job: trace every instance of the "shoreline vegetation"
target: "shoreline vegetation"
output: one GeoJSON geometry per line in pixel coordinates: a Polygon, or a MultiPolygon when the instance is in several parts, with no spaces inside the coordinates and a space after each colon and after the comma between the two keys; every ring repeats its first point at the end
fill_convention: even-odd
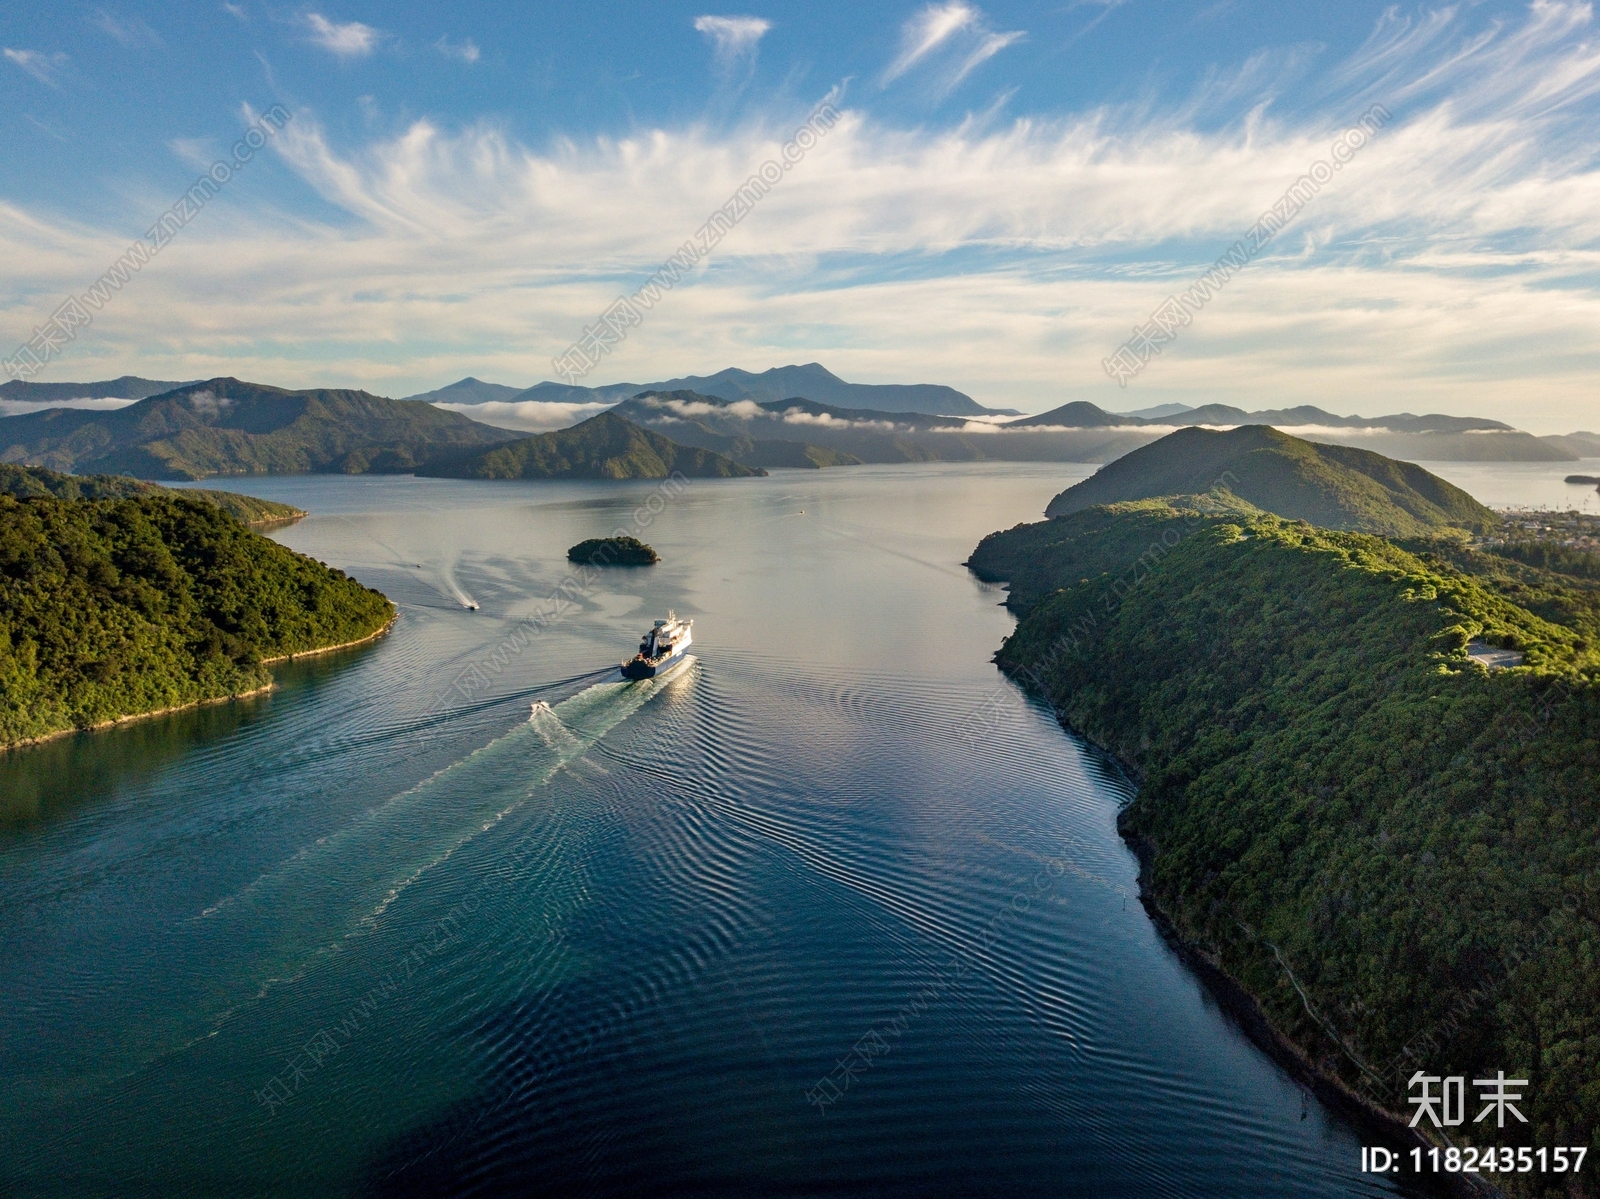
{"type": "MultiPolygon", "coordinates": [[[[1524,547],[1475,546],[1450,523],[1407,538],[1319,527],[1244,502],[1224,484],[1203,494],[1103,503],[985,538],[968,563],[982,579],[1009,581],[1019,624],[995,657],[1009,677],[1050,702],[1062,723],[1119,759],[1139,785],[1117,826],[1141,859],[1141,894],[1154,920],[1256,1041],[1351,1114],[1409,1137],[1411,1074],[1528,1077],[1524,1127],[1454,1130],[1476,1143],[1593,1145],[1600,1122],[1600,842],[1600,585],[1588,577],[1531,563],[1524,547]],[[1468,656],[1476,642],[1523,653],[1522,665],[1491,671],[1468,656]]],[[[1353,524],[1386,521],[1368,492],[1334,498],[1353,524]]],[[[1495,1176],[1510,1195],[1534,1195],[1548,1180],[1495,1176]]],[[[1264,479],[1292,495],[1294,453],[1264,479]]]]}
{"type": "MultiPolygon", "coordinates": [[[[114,475],[70,475],[42,468],[0,462],[0,492],[21,499],[50,497],[66,500],[108,499],[177,494],[177,490],[128,476],[114,475]]],[[[294,523],[308,515],[305,511],[290,505],[233,492],[185,487],[181,493],[211,503],[252,529],[276,528],[294,523]]]]}
{"type": "Polygon", "coordinates": [[[391,631],[399,617],[397,611],[378,629],[366,635],[345,642],[301,650],[261,659],[261,664],[267,666],[303,660],[365,645],[382,637],[391,631]]]}
{"type": "Polygon", "coordinates": [[[103,731],[141,721],[192,710],[197,708],[228,703],[244,699],[254,698],[270,693],[276,685],[270,682],[252,690],[200,699],[169,707],[122,715],[88,725],[62,728],[50,732],[0,745],[0,754],[44,744],[79,733],[103,731]]]}
{"type": "MultiPolygon", "coordinates": [[[[1326,1071],[1276,1025],[1260,1000],[1235,978],[1197,942],[1190,940],[1153,896],[1150,872],[1156,849],[1147,841],[1118,829],[1139,862],[1138,882],[1140,903],[1166,945],[1202,983],[1226,1015],[1245,1033],[1249,1040],[1290,1075],[1296,1083],[1363,1130],[1392,1138],[1389,1148],[1416,1146],[1426,1151],[1437,1144],[1408,1125],[1408,1117],[1391,1111],[1345,1084],[1335,1073],[1326,1071]]],[[[1446,1175],[1440,1179],[1446,1193],[1463,1197],[1493,1194],[1461,1175],[1446,1175]]],[[[1138,773],[1113,753],[1111,758],[1137,782],[1138,773]]],[[[1111,751],[1091,741],[1102,753],[1111,751]]]]}
{"type": "Polygon", "coordinates": [[[271,688],[269,664],[361,644],[387,632],[397,613],[387,598],[334,569],[251,531],[205,497],[163,489],[114,499],[0,494],[0,746],[9,749],[64,733],[254,694],[271,688]]]}
{"type": "MultiPolygon", "coordinates": [[[[81,732],[103,731],[135,722],[192,710],[198,708],[262,696],[276,689],[277,684],[274,680],[251,690],[205,698],[170,707],[121,715],[87,726],[63,728],[49,733],[0,746],[0,753],[42,744],[81,732]]],[[[387,634],[398,618],[398,614],[377,631],[357,639],[338,644],[262,659],[261,665],[268,666],[320,656],[365,645],[387,634]]]]}

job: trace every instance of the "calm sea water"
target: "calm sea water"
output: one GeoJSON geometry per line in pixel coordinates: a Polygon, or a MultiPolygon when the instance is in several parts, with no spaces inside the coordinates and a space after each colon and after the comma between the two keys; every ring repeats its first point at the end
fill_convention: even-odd
{"type": "Polygon", "coordinates": [[[314,515],[274,536],[389,593],[402,617],[382,642],[282,670],[273,694],[0,757],[0,1193],[45,1196],[436,1196],[498,1193],[1185,1196],[1390,1194],[1390,1183],[1359,1176],[1359,1140],[1246,1041],[1159,938],[1134,896],[1136,865],[1113,828],[1129,784],[998,675],[989,658],[1011,626],[1001,595],[959,566],[982,534],[1038,515],[1051,495],[1093,468],[943,465],[781,473],[765,479],[698,482],[665,503],[644,534],[665,559],[654,569],[611,569],[533,635],[527,625],[566,579],[565,547],[628,522],[655,493],[653,485],[476,483],[386,477],[253,480],[251,493],[296,502],[314,515]],[[668,608],[695,619],[695,660],[668,680],[624,685],[605,673],[668,608]]]}
{"type": "Polygon", "coordinates": [[[1569,484],[1564,481],[1568,475],[1600,477],[1600,459],[1591,458],[1571,462],[1509,463],[1439,462],[1425,461],[1418,464],[1461,488],[1492,508],[1530,508],[1580,511],[1591,514],[1600,513],[1600,492],[1594,484],[1569,484]]]}

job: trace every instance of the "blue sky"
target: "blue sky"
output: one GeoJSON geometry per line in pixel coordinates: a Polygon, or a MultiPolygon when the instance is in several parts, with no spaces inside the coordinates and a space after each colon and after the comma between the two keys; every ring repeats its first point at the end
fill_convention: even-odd
{"type": "Polygon", "coordinates": [[[1076,398],[1125,409],[1164,402],[1317,403],[1340,412],[1445,411],[1501,417],[1540,432],[1598,426],[1600,37],[1589,5],[1561,3],[1444,6],[1099,3],[708,6],[265,4],[68,5],[1,13],[0,337],[7,355],[68,296],[82,293],[265,109],[280,104],[293,118],[101,311],[39,378],[239,376],[291,386],[360,386],[398,396],[471,375],[520,385],[555,376],[551,363],[617,296],[634,292],[823,101],[842,118],[584,381],[596,384],[819,359],[847,379],[947,382],[986,402],[1037,411],[1076,398]],[[1392,117],[1124,390],[1101,364],[1166,297],[1183,291],[1375,102],[1392,117]]]}

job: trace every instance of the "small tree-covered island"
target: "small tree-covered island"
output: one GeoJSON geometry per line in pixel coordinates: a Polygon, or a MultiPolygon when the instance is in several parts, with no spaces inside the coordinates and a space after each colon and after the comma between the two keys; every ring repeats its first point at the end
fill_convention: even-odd
{"type": "Polygon", "coordinates": [[[614,536],[603,538],[587,539],[570,548],[567,553],[568,559],[574,563],[590,565],[612,565],[635,566],[653,565],[660,561],[659,555],[651,546],[631,536],[614,536]]]}
{"type": "MultiPolygon", "coordinates": [[[[1465,1130],[1472,1144],[1589,1145],[1600,1123],[1600,773],[1600,583],[1492,535],[1493,513],[1423,469],[1364,452],[1310,444],[1265,428],[1222,433],[1191,429],[1126,456],[1053,500],[1048,520],[986,537],[968,564],[983,578],[1007,581],[1020,623],[996,656],[1003,671],[1050,701],[1062,722],[1117,755],[1140,785],[1119,826],[1142,860],[1144,895],[1154,915],[1252,1032],[1324,1093],[1405,1129],[1409,1079],[1423,1062],[1433,1074],[1482,1079],[1501,1069],[1532,1081],[1517,1128],[1465,1130]]],[[[1542,1194],[1545,1181],[1500,1175],[1508,1194],[1542,1194]]]]}
{"type": "MultiPolygon", "coordinates": [[[[48,472],[12,473],[9,490],[0,491],[0,747],[6,748],[69,731],[263,690],[271,686],[270,661],[367,640],[386,629],[395,615],[389,599],[337,571],[251,531],[211,497],[130,486],[134,480],[79,480],[67,488],[48,472]]],[[[259,500],[241,507],[231,498],[222,502],[260,520],[273,521],[298,512],[259,500]]]]}

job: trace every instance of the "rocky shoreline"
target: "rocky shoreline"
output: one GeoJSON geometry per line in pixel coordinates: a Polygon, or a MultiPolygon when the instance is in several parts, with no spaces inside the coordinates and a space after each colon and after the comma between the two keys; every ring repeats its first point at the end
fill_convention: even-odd
{"type": "MultiPolygon", "coordinates": [[[[1414,1146],[1427,1150],[1445,1145],[1410,1127],[1405,1117],[1378,1106],[1349,1087],[1335,1075],[1324,1071],[1270,1021],[1258,999],[1199,947],[1184,936],[1154,898],[1148,875],[1157,849],[1136,835],[1123,830],[1119,819],[1119,833],[1139,859],[1139,899],[1146,912],[1168,946],[1202,982],[1224,1012],[1252,1042],[1317,1099],[1387,1147],[1404,1153],[1414,1146]]],[[[1438,1174],[1438,1193],[1457,1199],[1485,1199],[1502,1196],[1503,1192],[1470,1174],[1438,1174]]]]}

